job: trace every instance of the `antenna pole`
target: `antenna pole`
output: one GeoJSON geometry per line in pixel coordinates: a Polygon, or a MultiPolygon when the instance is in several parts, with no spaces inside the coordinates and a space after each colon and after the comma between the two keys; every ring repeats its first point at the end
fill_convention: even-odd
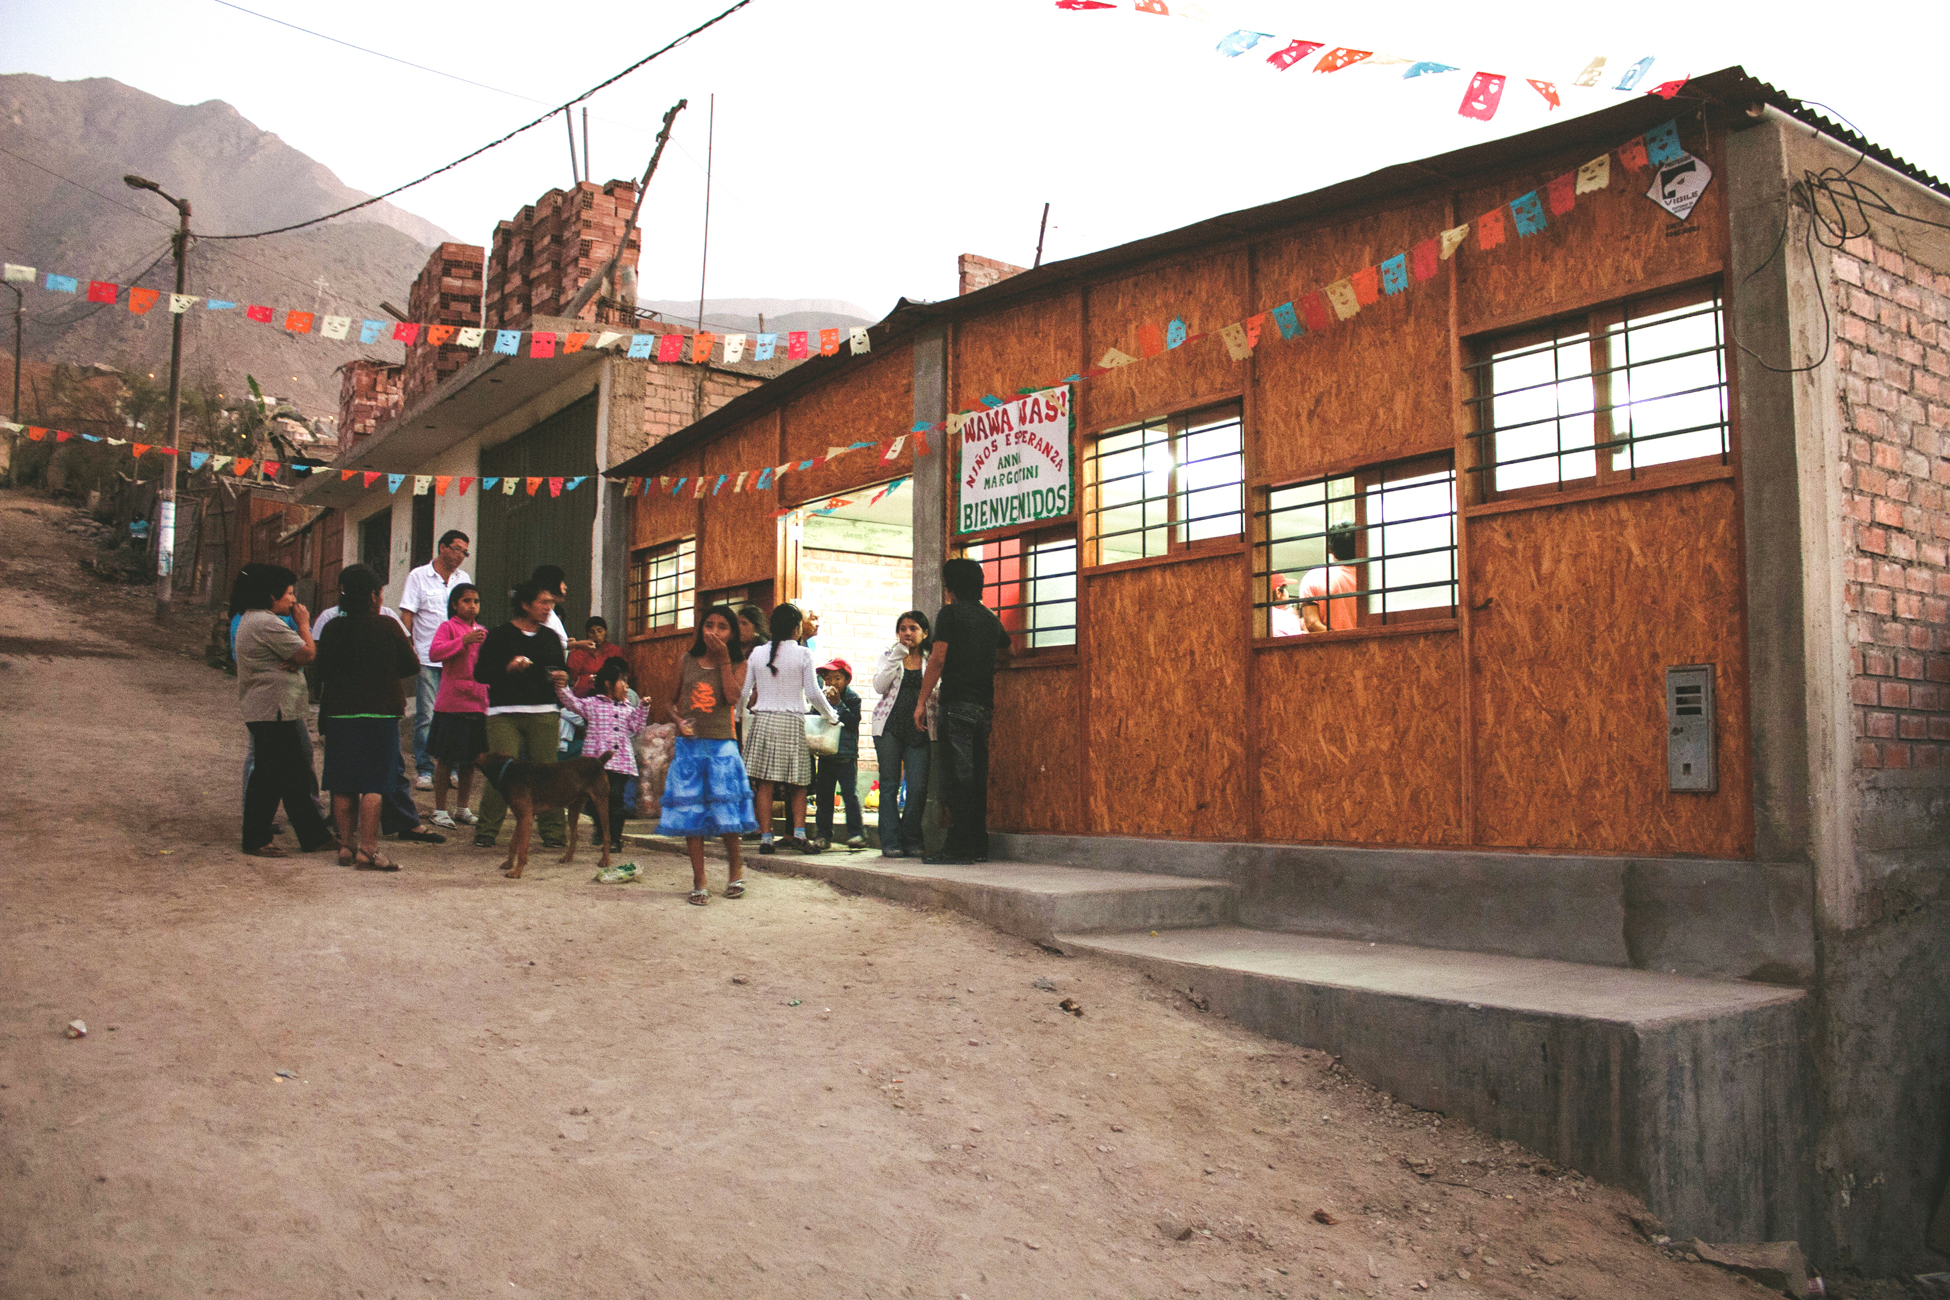
{"type": "Polygon", "coordinates": [[[583,148],[583,174],[584,178],[593,180],[593,173],[590,166],[589,141],[589,110],[585,105],[582,110],[583,148]]]}
{"type": "Polygon", "coordinates": [[[713,91],[708,102],[707,153],[707,179],[704,203],[703,242],[700,269],[700,295],[698,308],[697,329],[701,332],[704,312],[706,273],[708,269],[709,220],[714,154],[715,114],[715,95],[713,91]]]}
{"type": "Polygon", "coordinates": [[[581,178],[577,171],[577,160],[573,118],[571,114],[565,112],[564,117],[568,138],[569,153],[571,162],[572,182],[579,183],[581,178]]]}
{"type": "Polygon", "coordinates": [[[1048,217],[1050,210],[1050,203],[1046,202],[1043,211],[1035,257],[1032,268],[1039,267],[1042,259],[1048,217]]]}

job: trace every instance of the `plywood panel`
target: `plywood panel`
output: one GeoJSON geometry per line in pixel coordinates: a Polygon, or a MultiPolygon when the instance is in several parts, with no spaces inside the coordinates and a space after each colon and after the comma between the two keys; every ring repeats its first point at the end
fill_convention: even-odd
{"type": "MultiPolygon", "coordinates": [[[[1323,331],[1287,342],[1269,320],[1254,359],[1256,385],[1252,427],[1255,473],[1273,480],[1303,477],[1317,469],[1363,460],[1386,460],[1448,440],[1454,427],[1445,379],[1448,351],[1448,283],[1453,263],[1443,263],[1436,277],[1376,302],[1323,331]]],[[[1330,283],[1409,250],[1445,227],[1446,205],[1439,197],[1263,242],[1254,248],[1254,311],[1324,289],[1330,283]]]]}
{"type": "Polygon", "coordinates": [[[985,394],[1011,399],[1023,387],[1052,387],[1091,364],[1084,358],[1080,296],[1074,292],[1030,303],[1016,304],[996,313],[955,324],[953,335],[954,358],[951,372],[955,390],[949,396],[951,410],[975,410],[985,394]]]}
{"type": "Polygon", "coordinates": [[[1465,840],[1461,776],[1462,719],[1460,637],[1452,632],[1279,647],[1256,652],[1255,708],[1261,835],[1269,841],[1405,845],[1461,845],[1465,840]]]}
{"type": "MultiPolygon", "coordinates": [[[[785,458],[800,461],[824,454],[829,447],[865,440],[885,440],[903,435],[913,423],[913,360],[911,346],[901,345],[876,353],[863,362],[849,362],[843,373],[789,403],[782,414],[785,458]]],[[[873,451],[861,449],[827,465],[788,474],[780,487],[779,505],[791,504],[844,491],[912,472],[912,440],[893,463],[883,465],[873,451]]]]}
{"type": "MultiPolygon", "coordinates": [[[[1726,172],[1716,147],[1708,157],[1717,174],[1686,223],[1678,223],[1644,195],[1654,179],[1652,169],[1631,170],[1612,157],[1609,189],[1577,196],[1574,212],[1552,219],[1548,229],[1527,238],[1517,237],[1512,226],[1501,248],[1480,251],[1474,230],[1459,258],[1459,308],[1465,332],[1485,323],[1547,318],[1564,310],[1708,273],[1724,259],[1726,172]]],[[[1561,156],[1501,182],[1468,189],[1458,194],[1458,219],[1464,221],[1541,186],[1585,161],[1588,154],[1561,156]]],[[[1695,153],[1707,147],[1704,134],[1697,126],[1682,132],[1682,142],[1695,153]]]]}
{"type": "Polygon", "coordinates": [[[1167,267],[1089,288],[1086,360],[1093,365],[1112,347],[1134,356],[1141,355],[1140,330],[1145,326],[1165,327],[1174,318],[1183,318],[1189,333],[1211,332],[1214,336],[1116,370],[1080,386],[1080,425],[1091,430],[1189,406],[1201,398],[1240,391],[1245,383],[1245,363],[1232,362],[1215,332],[1247,315],[1246,253],[1239,251],[1167,267]]]}
{"type": "Polygon", "coordinates": [[[703,473],[715,485],[718,475],[729,475],[732,481],[702,501],[698,563],[698,590],[705,591],[774,579],[777,563],[778,530],[775,515],[777,496],[773,491],[733,493],[738,474],[778,462],[779,423],[776,411],[752,420],[739,429],[717,439],[704,449],[703,473]]]}
{"type": "Polygon", "coordinates": [[[1487,846],[1744,857],[1752,852],[1752,822],[1739,552],[1733,486],[1724,481],[1497,515],[1468,521],[1470,589],[1474,603],[1492,602],[1474,614],[1473,678],[1478,839],[1487,846]],[[1719,793],[1673,794],[1666,791],[1664,671],[1668,665],[1717,664],[1719,793]]]}
{"type": "Polygon", "coordinates": [[[632,686],[650,707],[650,723],[669,721],[666,706],[675,696],[680,678],[679,659],[693,643],[693,633],[686,632],[678,635],[667,635],[629,643],[624,647],[629,661],[632,686]]]}
{"type": "Polygon", "coordinates": [[[989,791],[991,828],[1002,831],[1072,833],[1083,829],[1078,735],[1080,672],[1075,668],[1006,669],[996,677],[996,724],[992,735],[989,791]]]}
{"type": "Polygon", "coordinates": [[[1234,633],[1238,620],[1214,617],[1214,609],[1240,608],[1247,597],[1247,564],[1243,556],[1233,555],[1101,574],[1087,579],[1093,661],[1088,671],[1089,823],[1095,832],[1209,839],[1245,838],[1249,825],[1249,789],[1245,745],[1247,648],[1234,633]]]}
{"type": "MultiPolygon", "coordinates": [[[[632,549],[654,545],[697,533],[699,507],[691,492],[692,484],[686,483],[682,494],[676,497],[653,480],[646,494],[633,498],[630,519],[630,545],[632,549]]],[[[678,478],[694,478],[701,473],[702,456],[693,452],[660,469],[658,477],[668,476],[674,485],[678,478]]]]}

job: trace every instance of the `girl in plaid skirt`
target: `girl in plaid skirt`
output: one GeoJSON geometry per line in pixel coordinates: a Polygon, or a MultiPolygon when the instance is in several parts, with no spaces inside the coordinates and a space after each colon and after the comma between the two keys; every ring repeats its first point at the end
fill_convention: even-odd
{"type": "Polygon", "coordinates": [[[809,701],[829,723],[837,724],[837,717],[816,674],[812,653],[797,642],[802,620],[801,610],[787,602],[775,607],[769,619],[770,645],[753,651],[746,677],[750,712],[744,740],[744,762],[755,787],[761,833],[760,854],[774,853],[771,813],[774,785],[788,786],[793,832],[785,846],[802,853],[817,852],[806,837],[806,788],[812,780],[812,759],[805,733],[804,719],[809,701]]]}

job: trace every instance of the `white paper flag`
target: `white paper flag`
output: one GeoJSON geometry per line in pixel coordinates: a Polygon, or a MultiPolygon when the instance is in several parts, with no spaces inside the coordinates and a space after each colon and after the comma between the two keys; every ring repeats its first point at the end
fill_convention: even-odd
{"type": "Polygon", "coordinates": [[[1609,185],[1610,156],[1608,152],[1584,164],[1578,169],[1575,190],[1576,195],[1605,190],[1609,185]]]}
{"type": "Polygon", "coordinates": [[[338,316],[325,316],[319,332],[324,337],[332,339],[345,339],[348,334],[351,318],[338,316]]]}
{"type": "Polygon", "coordinates": [[[1443,231],[1440,235],[1440,257],[1448,260],[1467,237],[1470,228],[1469,223],[1443,231]]]}
{"type": "Polygon", "coordinates": [[[4,282],[11,283],[33,283],[36,279],[36,271],[34,267],[5,263],[4,268],[4,282]]]}
{"type": "Polygon", "coordinates": [[[172,293],[170,297],[169,310],[172,314],[183,314],[189,311],[194,304],[200,300],[199,296],[172,293]]]}
{"type": "Polygon", "coordinates": [[[432,475],[414,475],[414,495],[425,495],[429,493],[432,482],[432,475]]]}
{"type": "Polygon", "coordinates": [[[907,439],[906,434],[894,439],[883,454],[882,459],[883,463],[890,463],[897,459],[907,439]]]}
{"type": "Polygon", "coordinates": [[[596,349],[608,349],[627,336],[618,332],[605,331],[600,333],[594,345],[596,349]]]}
{"type": "Polygon", "coordinates": [[[849,337],[852,355],[861,355],[870,351],[870,340],[867,327],[857,326],[850,328],[849,337]]]}
{"type": "Polygon", "coordinates": [[[482,344],[485,332],[484,328],[462,328],[457,333],[453,341],[456,346],[478,349],[482,344]]]}
{"type": "Polygon", "coordinates": [[[745,481],[752,471],[741,471],[738,476],[733,486],[734,493],[742,492],[745,481]]]}
{"type": "Polygon", "coordinates": [[[514,495],[522,481],[519,477],[505,477],[502,482],[502,491],[504,495],[514,495]]]}
{"type": "Polygon", "coordinates": [[[742,360],[747,339],[747,335],[740,333],[734,333],[725,335],[723,346],[724,350],[723,358],[726,363],[738,362],[742,360]]]}

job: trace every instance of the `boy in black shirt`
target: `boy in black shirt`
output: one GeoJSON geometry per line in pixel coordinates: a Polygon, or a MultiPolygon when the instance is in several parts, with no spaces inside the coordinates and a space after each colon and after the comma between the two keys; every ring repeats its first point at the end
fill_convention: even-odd
{"type": "Polygon", "coordinates": [[[827,698],[840,717],[840,731],[837,755],[814,754],[814,779],[811,793],[815,807],[816,835],[827,845],[832,841],[835,792],[844,803],[847,835],[846,848],[858,850],[865,847],[863,812],[858,791],[858,754],[862,701],[850,686],[852,674],[849,662],[836,658],[817,670],[827,698]]]}
{"type": "MultiPolygon", "coordinates": [[[[966,558],[947,561],[942,568],[945,604],[934,622],[933,645],[919,697],[924,702],[939,682],[940,692],[937,725],[943,798],[952,819],[941,853],[923,858],[929,864],[964,864],[989,859],[986,819],[989,739],[992,725],[994,676],[998,659],[1008,652],[1010,639],[997,616],[981,603],[983,572],[980,562],[966,558]]],[[[925,729],[924,704],[916,708],[916,725],[925,729]]]]}

